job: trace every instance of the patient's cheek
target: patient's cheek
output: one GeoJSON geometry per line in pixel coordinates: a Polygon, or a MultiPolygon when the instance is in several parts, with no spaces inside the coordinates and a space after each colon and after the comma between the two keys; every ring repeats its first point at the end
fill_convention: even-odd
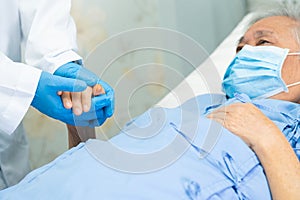
{"type": "Polygon", "coordinates": [[[282,67],[281,74],[282,78],[287,85],[290,84],[300,81],[300,75],[299,77],[300,71],[299,67],[300,62],[299,61],[299,57],[297,56],[287,56],[286,60],[285,60],[283,65],[282,67]]]}

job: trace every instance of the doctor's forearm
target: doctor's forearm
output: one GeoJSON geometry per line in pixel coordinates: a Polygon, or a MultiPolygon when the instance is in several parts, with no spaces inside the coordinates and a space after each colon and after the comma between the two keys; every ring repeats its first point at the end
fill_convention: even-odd
{"type": "Polygon", "coordinates": [[[269,184],[273,199],[276,200],[286,200],[284,199],[294,200],[299,199],[300,183],[300,164],[297,157],[294,152],[290,145],[279,130],[278,134],[273,134],[273,137],[268,138],[265,142],[255,146],[253,148],[260,160],[262,164],[266,174],[269,184]]]}

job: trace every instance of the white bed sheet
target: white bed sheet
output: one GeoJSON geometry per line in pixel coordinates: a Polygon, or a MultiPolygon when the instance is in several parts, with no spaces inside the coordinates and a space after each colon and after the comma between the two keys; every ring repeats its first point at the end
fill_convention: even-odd
{"type": "Polygon", "coordinates": [[[218,77],[222,79],[227,67],[235,56],[235,49],[238,41],[243,34],[246,30],[252,18],[254,17],[255,13],[250,13],[246,15],[236,27],[224,40],[209,57],[206,61],[205,61],[195,70],[188,76],[174,89],[163,98],[157,105],[163,107],[172,108],[180,105],[189,99],[198,95],[206,93],[223,93],[221,88],[221,84],[218,84],[221,80],[216,81],[214,82],[219,85],[213,87],[207,83],[206,78],[218,77]],[[212,70],[211,74],[212,73],[219,73],[219,75],[213,74],[205,77],[201,74],[201,70],[207,65],[212,66],[212,64],[215,66],[216,70],[212,70]],[[187,84],[194,92],[186,92],[187,84]]]}

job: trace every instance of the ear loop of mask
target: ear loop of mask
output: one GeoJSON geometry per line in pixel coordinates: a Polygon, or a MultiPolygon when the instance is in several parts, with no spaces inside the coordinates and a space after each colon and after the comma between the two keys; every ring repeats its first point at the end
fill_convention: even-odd
{"type": "MultiPolygon", "coordinates": [[[[295,86],[300,84],[300,81],[293,83],[286,86],[287,88],[290,87],[295,86]]],[[[288,55],[295,56],[300,55],[300,52],[296,52],[292,53],[288,53],[288,55]]],[[[300,59],[300,58],[299,57],[299,59],[300,59]]]]}
{"type": "Polygon", "coordinates": [[[300,52],[294,52],[293,53],[289,53],[287,54],[293,56],[296,55],[300,55],[300,52]]]}
{"type": "Polygon", "coordinates": [[[299,82],[296,82],[292,84],[290,84],[286,86],[287,88],[298,85],[300,84],[300,80],[299,82]]]}

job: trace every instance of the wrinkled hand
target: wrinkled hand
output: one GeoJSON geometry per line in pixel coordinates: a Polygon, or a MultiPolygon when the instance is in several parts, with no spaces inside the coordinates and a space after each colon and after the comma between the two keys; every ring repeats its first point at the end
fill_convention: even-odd
{"type": "Polygon", "coordinates": [[[272,135],[276,134],[281,133],[275,124],[268,118],[257,108],[253,104],[249,103],[237,103],[222,107],[214,111],[210,114],[207,117],[218,122],[227,129],[233,133],[241,138],[250,148],[254,148],[255,145],[263,145],[264,142],[268,142],[268,140],[272,135]]]}

